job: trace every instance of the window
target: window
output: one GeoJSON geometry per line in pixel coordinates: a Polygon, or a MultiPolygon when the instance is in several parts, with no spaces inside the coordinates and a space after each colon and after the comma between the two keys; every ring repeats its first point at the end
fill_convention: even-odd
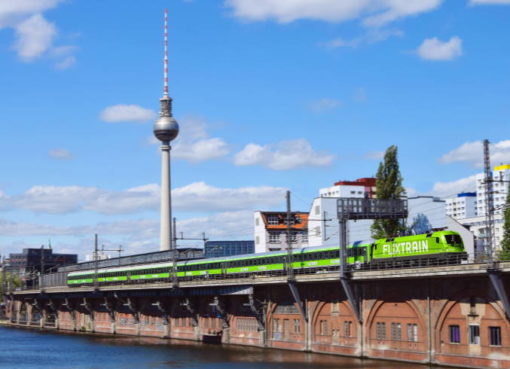
{"type": "Polygon", "coordinates": [[[269,233],[269,243],[279,243],[280,241],[280,234],[275,232],[271,232],[273,233],[269,233]]]}
{"type": "Polygon", "coordinates": [[[347,337],[351,337],[352,334],[351,330],[352,326],[352,321],[344,321],[344,336],[347,337]]]}
{"type": "Polygon", "coordinates": [[[256,244],[259,244],[260,242],[260,237],[258,236],[256,236],[256,244]]]}
{"type": "Polygon", "coordinates": [[[302,233],[301,237],[302,241],[302,242],[306,243],[304,242],[308,242],[308,233],[302,233]]]}
{"type": "Polygon", "coordinates": [[[450,325],[449,328],[449,333],[450,343],[460,343],[460,329],[458,325],[450,325]]]}
{"type": "Polygon", "coordinates": [[[407,335],[408,341],[415,342],[419,341],[418,340],[418,328],[417,324],[407,324],[407,335]]]}
{"type": "Polygon", "coordinates": [[[298,319],[294,319],[294,333],[300,333],[301,329],[300,320],[298,319]]]}
{"type": "Polygon", "coordinates": [[[296,243],[297,241],[297,233],[295,232],[291,232],[290,236],[290,240],[291,242],[296,243]]]}
{"type": "Polygon", "coordinates": [[[401,324],[399,323],[391,323],[391,337],[393,341],[400,341],[401,339],[401,324]]]}
{"type": "Polygon", "coordinates": [[[489,342],[491,346],[501,346],[502,342],[501,341],[501,328],[499,327],[489,327],[489,342]]]}
{"type": "Polygon", "coordinates": [[[337,302],[332,302],[331,305],[331,312],[334,313],[338,313],[339,311],[339,303],[337,302]]]}
{"type": "Polygon", "coordinates": [[[269,215],[268,218],[268,224],[271,225],[277,225],[279,224],[278,220],[278,216],[276,215],[269,215]]]}
{"type": "Polygon", "coordinates": [[[314,207],[315,213],[315,215],[320,215],[320,207],[321,206],[317,205],[314,207]]]}
{"type": "Polygon", "coordinates": [[[320,334],[323,335],[328,335],[328,324],[327,320],[321,320],[320,323],[320,334]]]}
{"type": "Polygon", "coordinates": [[[469,328],[469,343],[472,344],[480,344],[480,329],[479,325],[470,325],[469,328]]]}
{"type": "Polygon", "coordinates": [[[259,218],[256,218],[255,223],[256,226],[259,226],[260,222],[259,223],[259,218]]]}
{"type": "Polygon", "coordinates": [[[384,322],[377,322],[376,327],[376,336],[377,340],[385,340],[386,338],[386,327],[384,322]]]}

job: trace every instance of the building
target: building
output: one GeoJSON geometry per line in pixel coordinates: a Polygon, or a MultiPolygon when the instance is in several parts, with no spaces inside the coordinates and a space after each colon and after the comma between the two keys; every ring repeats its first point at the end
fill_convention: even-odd
{"type": "Polygon", "coordinates": [[[78,258],[77,254],[55,254],[51,248],[42,248],[27,248],[23,249],[22,253],[12,253],[10,254],[5,266],[6,271],[17,274],[21,276],[34,276],[42,272],[51,272],[56,271],[58,267],[71,264],[76,264],[78,258]]]}
{"type": "MultiPolygon", "coordinates": [[[[487,220],[484,214],[483,216],[479,216],[457,220],[471,231],[475,238],[475,254],[478,255],[482,254],[484,251],[484,246],[486,243],[488,235],[487,232],[487,220]]],[[[501,249],[500,245],[502,240],[504,231],[503,230],[504,223],[503,214],[499,213],[495,214],[493,219],[494,223],[493,232],[494,230],[493,239],[493,245],[494,243],[493,251],[496,252],[501,249]]]]}
{"type": "Polygon", "coordinates": [[[228,256],[254,253],[255,249],[254,242],[253,240],[229,240],[227,241],[206,241],[204,248],[204,254],[205,258],[220,257],[228,256]]]}
{"type": "MultiPolygon", "coordinates": [[[[494,181],[493,184],[493,188],[494,214],[503,214],[503,207],[506,202],[510,177],[510,164],[494,167],[493,176],[494,181]]],[[[486,216],[486,186],[484,182],[485,176],[483,172],[476,175],[476,186],[477,206],[476,215],[481,216],[486,216]]]]}
{"type": "MultiPolygon", "coordinates": [[[[288,246],[287,234],[288,230],[287,219],[287,212],[256,211],[254,214],[254,228],[255,252],[258,253],[272,251],[286,250],[288,246]]],[[[300,248],[308,246],[308,218],[309,214],[304,212],[291,212],[290,230],[291,228],[290,243],[292,248],[300,248]]]]}
{"type": "Polygon", "coordinates": [[[463,192],[458,194],[454,197],[446,198],[446,215],[447,215],[455,219],[461,219],[475,217],[477,214],[476,207],[477,209],[477,196],[476,192],[463,192]]]}
{"type": "Polygon", "coordinates": [[[354,181],[342,181],[336,182],[333,186],[320,189],[319,194],[320,197],[346,197],[355,198],[366,197],[371,198],[375,197],[376,182],[376,178],[361,178],[354,181]]]}

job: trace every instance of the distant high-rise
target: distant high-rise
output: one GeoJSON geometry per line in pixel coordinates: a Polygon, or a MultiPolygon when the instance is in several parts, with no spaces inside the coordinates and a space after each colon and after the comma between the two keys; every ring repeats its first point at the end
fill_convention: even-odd
{"type": "Polygon", "coordinates": [[[168,13],[165,8],[164,17],[164,84],[163,95],[160,101],[160,117],[154,124],[153,132],[157,139],[161,141],[162,162],[161,195],[160,235],[160,251],[170,250],[172,244],[171,225],[172,214],[171,209],[171,192],[170,169],[170,149],[171,151],[170,141],[176,138],[179,132],[179,125],[172,115],[172,100],[169,96],[168,89],[168,13]]]}

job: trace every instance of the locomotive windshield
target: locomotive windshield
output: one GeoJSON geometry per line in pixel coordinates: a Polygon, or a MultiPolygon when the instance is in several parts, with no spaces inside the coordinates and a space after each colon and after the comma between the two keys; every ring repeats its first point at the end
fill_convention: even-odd
{"type": "Polygon", "coordinates": [[[458,244],[462,244],[462,240],[460,236],[458,235],[445,235],[446,242],[451,245],[458,244]]]}

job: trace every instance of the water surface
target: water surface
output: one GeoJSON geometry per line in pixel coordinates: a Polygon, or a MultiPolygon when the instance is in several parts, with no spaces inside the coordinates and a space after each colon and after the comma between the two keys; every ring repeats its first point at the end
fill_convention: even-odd
{"type": "Polygon", "coordinates": [[[212,345],[176,340],[166,340],[154,338],[147,338],[56,333],[5,327],[0,327],[0,368],[45,369],[65,368],[70,369],[158,369],[167,368],[190,369],[428,369],[428,366],[373,360],[362,360],[337,356],[239,346],[230,346],[212,345]]]}

